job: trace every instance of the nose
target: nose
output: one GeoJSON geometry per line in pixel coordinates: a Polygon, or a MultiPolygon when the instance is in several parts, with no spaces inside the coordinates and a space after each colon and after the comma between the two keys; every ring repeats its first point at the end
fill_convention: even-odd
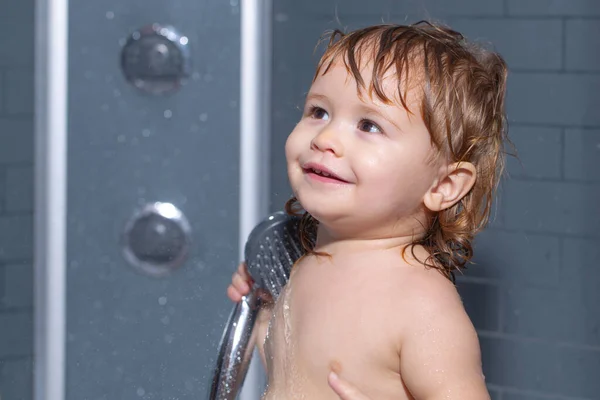
{"type": "Polygon", "coordinates": [[[323,152],[329,152],[338,157],[341,157],[343,154],[344,147],[339,134],[338,130],[330,124],[319,132],[311,141],[311,149],[316,150],[323,152]]]}

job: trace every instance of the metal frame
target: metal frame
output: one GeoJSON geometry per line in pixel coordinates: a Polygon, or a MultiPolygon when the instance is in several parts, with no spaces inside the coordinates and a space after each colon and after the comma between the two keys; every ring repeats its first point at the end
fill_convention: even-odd
{"type": "MultiPolygon", "coordinates": [[[[240,260],[244,257],[244,245],[251,231],[268,213],[270,177],[269,169],[270,139],[271,89],[272,29],[272,0],[241,0],[241,54],[240,71],[241,75],[240,88],[240,167],[239,250],[240,260]]],[[[255,354],[248,371],[240,397],[241,400],[256,400],[260,398],[264,379],[261,362],[255,354]]]]}
{"type": "Polygon", "coordinates": [[[34,283],[34,400],[65,400],[66,296],[66,235],[67,157],[68,35],[68,0],[36,0],[35,5],[35,154],[34,283]]]}

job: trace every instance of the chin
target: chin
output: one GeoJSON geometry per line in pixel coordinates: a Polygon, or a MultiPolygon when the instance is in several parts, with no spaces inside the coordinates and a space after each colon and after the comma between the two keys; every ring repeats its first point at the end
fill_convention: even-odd
{"type": "Polygon", "coordinates": [[[330,198],[318,196],[308,195],[310,196],[304,196],[300,193],[295,195],[303,208],[303,209],[320,222],[329,223],[338,220],[348,214],[340,203],[330,198]]]}

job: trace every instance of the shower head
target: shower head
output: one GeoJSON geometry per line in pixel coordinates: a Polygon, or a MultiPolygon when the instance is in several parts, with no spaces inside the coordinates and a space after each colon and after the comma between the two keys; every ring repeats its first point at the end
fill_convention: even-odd
{"type": "Polygon", "coordinates": [[[256,226],[249,235],[245,248],[245,260],[247,268],[255,283],[250,293],[234,306],[224,330],[219,347],[218,357],[213,376],[209,400],[232,400],[236,398],[246,374],[254,345],[252,332],[261,303],[258,293],[259,289],[265,290],[276,300],[284,286],[288,282],[292,266],[303,254],[299,231],[300,218],[282,212],[278,212],[271,215],[256,226]]]}
{"type": "Polygon", "coordinates": [[[303,253],[302,245],[300,241],[299,228],[300,218],[291,216],[280,211],[271,215],[256,226],[249,235],[245,248],[245,260],[247,268],[257,287],[268,291],[275,300],[289,279],[291,269],[296,260],[300,258],[303,253]]]}

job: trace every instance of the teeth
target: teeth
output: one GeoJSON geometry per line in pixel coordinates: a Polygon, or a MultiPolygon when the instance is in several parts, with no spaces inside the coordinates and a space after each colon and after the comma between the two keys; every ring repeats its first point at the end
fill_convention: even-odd
{"type": "Polygon", "coordinates": [[[314,173],[315,173],[322,176],[326,177],[330,177],[331,175],[328,173],[322,171],[318,169],[312,169],[314,173]]]}

